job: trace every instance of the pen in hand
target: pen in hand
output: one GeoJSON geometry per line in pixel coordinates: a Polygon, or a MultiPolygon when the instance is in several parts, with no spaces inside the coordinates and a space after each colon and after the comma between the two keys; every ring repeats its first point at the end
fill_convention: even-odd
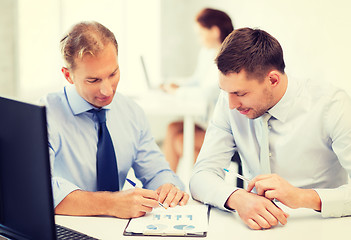
{"type": "MultiPolygon", "coordinates": [[[[126,179],[128,182],[129,183],[134,187],[136,187],[136,183],[131,180],[127,178],[126,179]]],[[[158,202],[159,206],[164,207],[162,208],[166,209],[168,208],[164,208],[166,207],[160,202],[158,202]]]]}
{"type": "MultiPolygon", "coordinates": [[[[250,179],[247,178],[243,176],[238,173],[235,173],[237,178],[241,179],[248,183],[250,182],[250,179]]],[[[231,171],[225,168],[222,169],[227,172],[231,172],[231,171]]]]}

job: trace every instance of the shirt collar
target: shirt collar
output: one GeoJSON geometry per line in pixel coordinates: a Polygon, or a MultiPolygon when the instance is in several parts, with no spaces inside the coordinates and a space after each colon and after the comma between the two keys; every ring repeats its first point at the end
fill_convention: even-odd
{"type": "Polygon", "coordinates": [[[278,120],[282,122],[285,122],[293,105],[294,98],[293,97],[293,93],[295,92],[296,84],[294,81],[290,81],[288,80],[287,88],[285,93],[278,103],[271,108],[268,112],[269,114],[278,120]]]}
{"type": "MultiPolygon", "coordinates": [[[[92,109],[98,109],[92,105],[79,95],[79,94],[76,90],[75,86],[73,85],[69,85],[64,87],[67,100],[69,105],[74,115],[77,115],[88,111],[92,109]]],[[[110,109],[110,107],[109,105],[102,107],[105,109],[110,109]]]]}

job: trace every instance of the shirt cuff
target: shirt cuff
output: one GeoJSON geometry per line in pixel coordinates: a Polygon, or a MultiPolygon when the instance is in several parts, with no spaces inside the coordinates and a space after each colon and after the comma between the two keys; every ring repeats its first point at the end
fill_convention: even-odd
{"type": "Polygon", "coordinates": [[[218,199],[218,201],[215,201],[215,207],[216,207],[222,210],[229,211],[235,211],[235,209],[230,209],[225,207],[225,205],[228,199],[231,195],[231,194],[235,192],[238,188],[234,188],[233,190],[233,186],[224,186],[222,190],[217,191],[218,199]]]}
{"type": "Polygon", "coordinates": [[[350,202],[345,202],[346,197],[348,189],[338,188],[336,189],[315,189],[315,190],[318,194],[321,200],[321,211],[322,217],[339,217],[349,215],[351,214],[351,208],[350,202]],[[348,205],[350,207],[344,207],[348,205]]]}
{"type": "Polygon", "coordinates": [[[231,184],[225,183],[222,179],[215,176],[206,172],[198,172],[191,177],[190,184],[190,191],[193,198],[202,202],[213,206],[226,211],[233,211],[226,208],[225,205],[226,202],[232,193],[238,189],[231,184]],[[209,184],[204,184],[205,180],[207,180],[209,184]]]}

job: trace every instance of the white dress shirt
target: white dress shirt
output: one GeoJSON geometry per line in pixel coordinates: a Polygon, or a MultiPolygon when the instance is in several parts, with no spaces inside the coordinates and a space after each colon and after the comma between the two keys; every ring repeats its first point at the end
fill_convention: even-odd
{"type": "MultiPolygon", "coordinates": [[[[351,99],[344,91],[324,82],[300,81],[289,78],[287,90],[281,100],[267,112],[273,117],[268,121],[269,134],[269,149],[271,172],[279,175],[296,187],[315,189],[322,201],[322,216],[327,217],[335,217],[351,215],[351,184],[348,184],[348,178],[351,174],[351,99]]],[[[260,167],[260,143],[262,128],[261,117],[252,120],[241,114],[236,110],[229,110],[227,93],[221,92],[212,120],[208,128],[203,146],[197,160],[190,183],[190,190],[194,198],[223,209],[226,201],[236,188],[231,184],[224,182],[224,168],[228,167],[234,152],[238,151],[242,161],[244,176],[251,179],[262,173],[260,167]]]]}

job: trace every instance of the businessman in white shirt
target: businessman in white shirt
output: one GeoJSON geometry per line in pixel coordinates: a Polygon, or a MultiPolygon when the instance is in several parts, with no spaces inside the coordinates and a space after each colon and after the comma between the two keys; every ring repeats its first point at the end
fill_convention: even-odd
{"type": "Polygon", "coordinates": [[[319,81],[300,81],[288,78],[286,74],[282,48],[277,40],[266,32],[258,29],[243,28],[234,31],[226,38],[215,60],[219,70],[219,85],[222,90],[211,122],[208,128],[190,183],[190,188],[193,198],[225,210],[236,210],[243,222],[253,229],[269,228],[280,223],[285,225],[289,216],[273,203],[274,198],[290,208],[310,208],[321,212],[322,217],[338,217],[351,215],[351,187],[347,180],[351,173],[351,99],[344,91],[335,87],[328,83],[319,81]],[[228,166],[235,151],[238,151],[242,161],[243,175],[251,180],[245,189],[236,188],[231,184],[224,181],[225,173],[223,169],[228,166]]]}

